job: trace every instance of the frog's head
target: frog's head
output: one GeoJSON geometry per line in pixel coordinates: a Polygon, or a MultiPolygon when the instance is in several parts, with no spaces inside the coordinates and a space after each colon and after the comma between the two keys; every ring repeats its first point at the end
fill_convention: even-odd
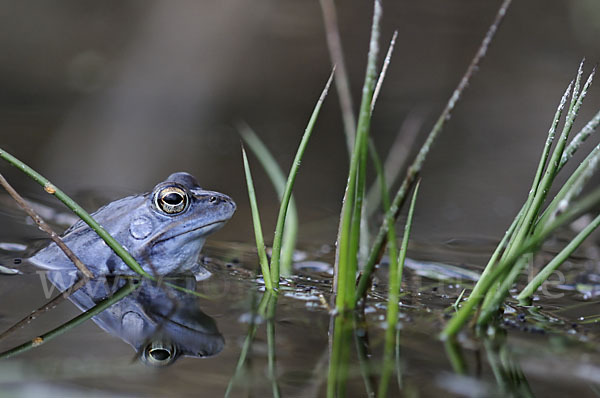
{"type": "Polygon", "coordinates": [[[150,193],[143,195],[144,205],[140,207],[130,219],[128,231],[135,251],[135,256],[161,274],[168,273],[172,270],[189,268],[195,263],[207,236],[219,229],[231,218],[236,208],[234,201],[227,195],[202,189],[194,177],[187,173],[179,172],[171,175],[163,182],[159,183],[150,193]]]}

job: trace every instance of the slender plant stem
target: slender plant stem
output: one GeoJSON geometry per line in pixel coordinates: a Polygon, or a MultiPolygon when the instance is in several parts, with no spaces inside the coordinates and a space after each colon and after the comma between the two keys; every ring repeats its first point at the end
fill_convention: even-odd
{"type": "Polygon", "coordinates": [[[242,147],[242,154],[247,186],[253,221],[253,226],[255,234],[256,245],[264,282],[265,286],[268,291],[273,291],[273,284],[270,273],[268,260],[265,247],[260,218],[255,192],[252,176],[245,149],[242,147]]]}
{"type": "Polygon", "coordinates": [[[52,241],[56,244],[73,263],[86,278],[94,278],[93,274],[85,265],[66,245],[55,231],[43,220],[41,216],[34,211],[32,207],[27,204],[23,198],[7,181],[1,173],[0,175],[0,185],[2,185],[9,194],[16,202],[29,216],[38,226],[41,230],[47,233],[52,241]]]}
{"type": "Polygon", "coordinates": [[[371,104],[371,108],[370,110],[372,114],[375,104],[379,95],[386,73],[390,63],[398,33],[397,29],[393,35],[388,48],[381,71],[374,90],[373,97],[371,104]]]}
{"type": "Polygon", "coordinates": [[[0,148],[0,158],[4,159],[14,166],[18,168],[42,186],[47,193],[56,196],[62,202],[95,231],[107,244],[127,265],[131,269],[138,274],[153,279],[155,279],[145,271],[124,247],[120,244],[81,207],[61,190],[44,177],[28,166],[10,154],[0,148]]]}
{"type": "Polygon", "coordinates": [[[412,198],[407,219],[405,226],[401,249],[397,261],[395,261],[397,269],[393,271],[390,264],[390,277],[388,298],[387,319],[387,324],[385,336],[384,355],[382,371],[378,391],[378,397],[382,398],[388,396],[389,381],[392,375],[394,360],[394,348],[396,341],[395,337],[397,329],[399,306],[399,298],[403,269],[407,251],[416,200],[420,184],[417,182],[412,198]]]}
{"type": "Polygon", "coordinates": [[[564,249],[552,259],[520,293],[517,298],[523,302],[529,300],[534,293],[553,272],[563,263],[600,224],[600,214],[590,223],[573,239],[569,243],[564,249]]]}
{"type": "Polygon", "coordinates": [[[274,235],[273,248],[271,262],[271,278],[275,289],[279,287],[281,249],[283,236],[283,232],[288,208],[292,193],[293,186],[297,175],[300,164],[309,140],[313,131],[320,111],[323,103],[326,97],[335,73],[335,68],[331,73],[327,82],[314,108],[298,148],[287,179],[285,188],[282,196],[280,208],[274,235]]]}
{"type": "MultiPolygon", "coordinates": [[[[244,141],[259,160],[270,179],[281,201],[284,192],[286,180],[282,170],[271,153],[252,129],[248,125],[244,124],[238,128],[244,141]]],[[[291,275],[293,256],[297,238],[298,228],[298,213],[293,194],[290,201],[283,234],[281,269],[282,275],[291,275]]]]}
{"type": "Polygon", "coordinates": [[[81,324],[89,319],[105,310],[128,295],[140,286],[139,281],[127,281],[127,283],[110,297],[100,302],[90,309],[60,326],[44,334],[33,339],[32,340],[0,354],[0,359],[4,359],[9,358],[37,347],[61,335],[67,331],[81,324]]]}

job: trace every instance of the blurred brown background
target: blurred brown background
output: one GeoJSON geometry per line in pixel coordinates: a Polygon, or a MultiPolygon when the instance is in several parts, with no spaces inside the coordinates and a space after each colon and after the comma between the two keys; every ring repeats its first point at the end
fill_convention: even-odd
{"type": "MultiPolygon", "coordinates": [[[[0,1],[0,146],[31,164],[69,193],[90,190],[108,198],[147,190],[174,171],[186,170],[197,176],[205,187],[229,193],[238,203],[239,213],[219,237],[252,242],[251,228],[236,123],[241,120],[251,124],[287,170],[315,101],[331,70],[319,2],[290,0],[226,1],[69,1],[54,2],[0,1]]],[[[515,0],[489,52],[436,146],[425,168],[415,223],[416,240],[435,240],[459,236],[499,237],[524,199],[556,104],[584,55],[588,58],[587,72],[600,57],[600,3],[594,0],[515,0]]],[[[382,45],[385,49],[394,29],[400,31],[395,53],[375,111],[372,133],[384,155],[407,113],[417,110],[424,116],[421,140],[431,127],[463,73],[494,16],[501,1],[462,0],[425,0],[417,1],[384,1],[382,45]]],[[[334,89],[327,100],[300,171],[295,191],[300,205],[301,240],[332,244],[347,171],[347,160],[337,99],[334,89]]],[[[372,2],[337,1],[338,16],[354,100],[358,104],[366,57],[372,2]]],[[[277,200],[256,159],[251,158],[266,231],[273,227],[277,200]]],[[[0,170],[27,195],[38,195],[40,190],[14,169],[2,163],[0,170]]],[[[581,126],[600,106],[600,88],[593,87],[577,125],[581,126]]]]}

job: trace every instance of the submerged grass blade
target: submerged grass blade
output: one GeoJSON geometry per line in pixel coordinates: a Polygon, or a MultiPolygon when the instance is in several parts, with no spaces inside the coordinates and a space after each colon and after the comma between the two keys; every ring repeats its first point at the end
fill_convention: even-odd
{"type": "Polygon", "coordinates": [[[335,73],[335,68],[331,73],[327,82],[315,106],[298,148],[288,176],[282,198],[274,236],[272,257],[271,262],[271,278],[275,289],[279,286],[281,249],[283,236],[283,232],[288,208],[291,197],[293,187],[298,170],[307,145],[315,125],[323,103],[326,97],[335,73]]]}
{"type": "MultiPolygon", "coordinates": [[[[450,118],[451,113],[468,85],[471,78],[479,66],[480,61],[485,55],[494,36],[510,5],[513,0],[504,0],[499,9],[496,16],[477,51],[460,82],[448,101],[444,109],[429,134],[425,142],[422,146],[417,156],[409,168],[406,176],[396,194],[392,202],[389,212],[397,218],[400,210],[406,198],[406,194],[416,179],[422,168],[429,152],[433,144],[443,128],[446,120],[450,118]]],[[[357,289],[355,297],[356,301],[360,300],[365,294],[372,273],[375,265],[379,259],[386,240],[387,232],[387,225],[383,223],[374,242],[357,289]]]]}
{"type": "Polygon", "coordinates": [[[255,192],[252,176],[245,149],[242,146],[242,151],[244,167],[249,198],[250,203],[257,250],[262,273],[265,286],[268,291],[273,291],[273,285],[270,272],[268,260],[265,247],[264,240],[258,207],[255,192]]]}
{"type": "MultiPolygon", "coordinates": [[[[280,199],[283,197],[286,181],[284,174],[282,170],[269,150],[251,128],[247,125],[243,124],[238,129],[244,141],[259,160],[270,179],[280,199]]],[[[283,237],[281,261],[281,273],[284,275],[291,275],[293,255],[296,243],[298,228],[298,212],[293,195],[290,200],[284,228],[283,237]]]]}
{"type": "Polygon", "coordinates": [[[89,319],[105,310],[128,295],[140,286],[139,281],[126,281],[128,282],[110,297],[102,301],[83,313],[60,326],[42,335],[37,337],[30,341],[0,354],[0,359],[4,359],[9,358],[37,347],[63,334],[67,331],[83,323],[89,319]]]}
{"type": "Polygon", "coordinates": [[[395,261],[396,269],[392,268],[392,262],[390,261],[388,302],[387,315],[387,326],[385,336],[384,354],[382,370],[378,391],[378,397],[382,398],[387,396],[389,383],[394,366],[394,347],[396,343],[396,335],[398,319],[400,289],[403,269],[407,251],[416,200],[418,193],[420,183],[417,182],[412,198],[404,231],[401,249],[397,261],[395,261]]]}

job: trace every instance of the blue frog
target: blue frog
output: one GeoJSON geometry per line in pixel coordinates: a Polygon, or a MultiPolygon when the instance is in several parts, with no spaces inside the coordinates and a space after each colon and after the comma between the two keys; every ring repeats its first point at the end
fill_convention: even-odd
{"type": "MultiPolygon", "coordinates": [[[[151,192],[124,198],[113,202],[101,208],[92,215],[113,237],[127,249],[143,268],[147,272],[154,275],[164,275],[178,273],[191,269],[197,265],[199,255],[207,236],[219,229],[232,217],[236,208],[235,202],[228,195],[202,189],[194,177],[186,172],[178,172],[170,175],[166,180],[158,184],[151,192]]],[[[67,230],[62,238],[65,243],[96,276],[113,275],[133,275],[134,273],[105,243],[89,226],[80,220],[67,230]]],[[[58,247],[55,243],[51,243],[28,259],[30,263],[40,268],[57,271],[75,269],[74,265],[58,247]]]]}

